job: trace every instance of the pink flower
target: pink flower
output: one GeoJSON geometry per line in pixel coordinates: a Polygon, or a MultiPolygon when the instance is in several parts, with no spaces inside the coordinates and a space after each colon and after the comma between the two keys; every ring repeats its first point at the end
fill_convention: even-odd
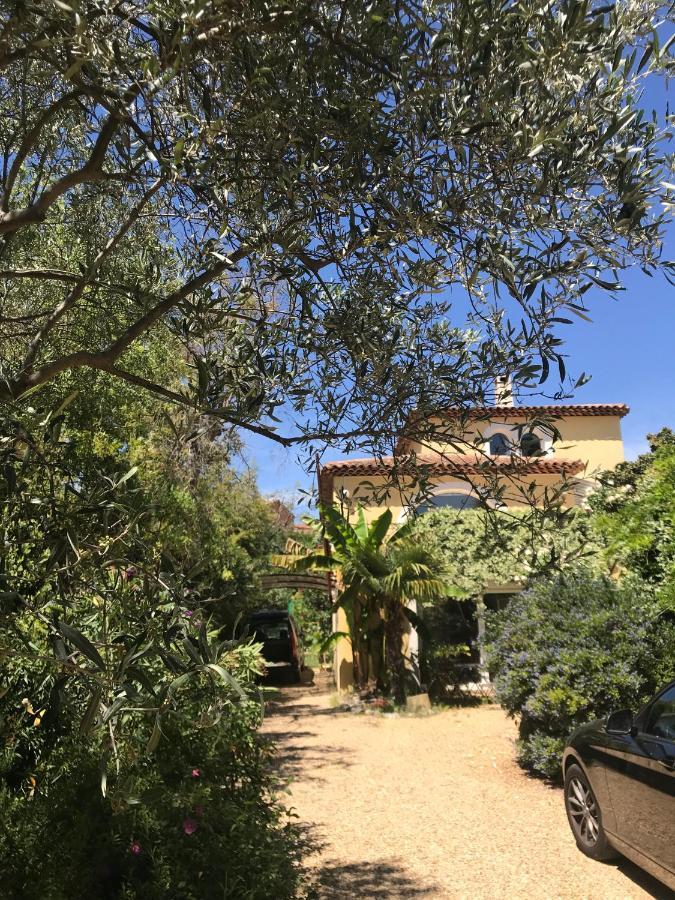
{"type": "Polygon", "coordinates": [[[193,778],[198,778],[201,776],[201,772],[199,768],[193,768],[191,774],[193,778]]]}
{"type": "Polygon", "coordinates": [[[203,805],[200,804],[195,807],[195,813],[198,818],[199,818],[203,817],[204,813],[204,809],[203,805]]]}
{"type": "Polygon", "coordinates": [[[186,835],[191,835],[195,833],[198,827],[198,823],[193,819],[188,817],[183,820],[183,830],[186,835]]]}
{"type": "Polygon", "coordinates": [[[141,844],[137,841],[133,841],[129,849],[132,854],[137,856],[141,854],[142,850],[141,844]]]}

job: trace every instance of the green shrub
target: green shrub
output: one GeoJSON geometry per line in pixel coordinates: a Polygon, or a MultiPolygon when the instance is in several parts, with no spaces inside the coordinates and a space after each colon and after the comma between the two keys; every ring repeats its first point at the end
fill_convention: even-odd
{"type": "Polygon", "coordinates": [[[548,582],[537,583],[528,591],[515,597],[505,610],[488,616],[488,661],[494,672],[497,698],[511,716],[519,718],[519,761],[525,768],[550,777],[559,778],[561,755],[567,737],[578,725],[623,707],[638,708],[662,684],[675,676],[675,623],[654,598],[653,593],[638,581],[627,580],[620,585],[580,570],[548,582]]]}
{"type": "MultiPolygon", "coordinates": [[[[214,726],[186,730],[182,721],[169,719],[155,756],[125,761],[129,774],[119,780],[112,769],[106,798],[102,795],[100,756],[89,743],[73,734],[62,738],[49,756],[49,766],[59,774],[44,787],[41,771],[20,780],[4,777],[12,772],[11,759],[6,756],[0,778],[2,895],[19,900],[86,900],[98,898],[209,900],[213,898],[291,898],[299,895],[300,832],[274,798],[266,743],[256,735],[260,705],[245,701],[214,726]]],[[[198,712],[196,703],[187,707],[189,713],[198,712]]]]}
{"type": "MultiPolygon", "coordinates": [[[[258,646],[222,639],[216,602],[220,582],[196,574],[155,529],[170,507],[153,508],[145,469],[129,468],[129,459],[88,456],[72,431],[64,436],[64,416],[59,411],[0,415],[0,545],[0,896],[20,900],[132,900],[295,897],[299,894],[299,834],[274,796],[266,746],[259,738],[260,694],[257,682],[262,663],[258,646]]],[[[203,563],[214,562],[207,547],[203,563]]]]}

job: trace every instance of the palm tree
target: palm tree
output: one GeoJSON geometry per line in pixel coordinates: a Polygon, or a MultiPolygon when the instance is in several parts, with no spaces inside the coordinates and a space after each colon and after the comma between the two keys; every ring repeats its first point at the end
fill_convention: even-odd
{"type": "Polygon", "coordinates": [[[355,526],[333,507],[322,508],[321,523],[330,545],[330,552],[311,552],[302,556],[287,555],[275,558],[276,562],[296,571],[339,571],[342,587],[334,607],[345,610],[352,644],[356,684],[361,688],[372,678],[380,689],[392,694],[397,703],[405,700],[407,662],[403,647],[403,637],[409,621],[419,622],[409,606],[410,601],[427,601],[457,593],[448,583],[442,564],[414,540],[414,521],[407,523],[389,535],[393,516],[388,509],[368,526],[363,510],[359,507],[355,526]]]}

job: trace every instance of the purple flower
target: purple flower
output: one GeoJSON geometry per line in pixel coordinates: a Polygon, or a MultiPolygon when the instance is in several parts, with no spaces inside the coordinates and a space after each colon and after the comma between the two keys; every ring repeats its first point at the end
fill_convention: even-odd
{"type": "Polygon", "coordinates": [[[191,835],[195,833],[198,828],[198,823],[193,819],[189,817],[186,817],[183,822],[183,830],[186,835],[191,835]]]}
{"type": "Polygon", "coordinates": [[[141,854],[142,850],[141,844],[137,841],[133,841],[131,844],[129,849],[132,854],[137,856],[141,854]]]}
{"type": "Polygon", "coordinates": [[[201,770],[198,768],[193,768],[191,774],[192,778],[199,778],[201,775],[201,770]]]}
{"type": "Polygon", "coordinates": [[[194,614],[195,613],[191,610],[185,610],[183,613],[184,616],[189,618],[193,616],[194,614]]]}

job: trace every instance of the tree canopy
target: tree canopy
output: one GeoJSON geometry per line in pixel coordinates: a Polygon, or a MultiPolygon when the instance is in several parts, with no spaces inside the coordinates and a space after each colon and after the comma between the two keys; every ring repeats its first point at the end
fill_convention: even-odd
{"type": "Polygon", "coordinates": [[[618,289],[621,270],[636,263],[651,272],[658,264],[663,223],[664,133],[640,108],[640,81],[653,67],[670,64],[668,46],[658,47],[657,3],[603,5],[591,2],[518,3],[322,0],[292,3],[252,0],[224,5],[216,0],[56,0],[52,3],[3,0],[0,4],[0,275],[3,285],[0,319],[1,397],[11,401],[75,369],[100,371],[284,443],[388,449],[415,409],[425,411],[484,402],[488,377],[510,371],[517,387],[546,379],[552,361],[565,376],[557,326],[584,312],[588,289],[618,289]],[[166,380],[144,359],[143,346],[152,334],[186,361],[183,378],[166,380]]]}
{"type": "Polygon", "coordinates": [[[636,460],[626,462],[602,476],[602,489],[591,497],[598,529],[602,534],[607,547],[606,554],[615,567],[635,573],[648,584],[656,588],[660,599],[675,611],[675,590],[672,585],[675,572],[675,435],[671,429],[663,428],[656,434],[648,436],[651,452],[640,455],[636,460]]]}

